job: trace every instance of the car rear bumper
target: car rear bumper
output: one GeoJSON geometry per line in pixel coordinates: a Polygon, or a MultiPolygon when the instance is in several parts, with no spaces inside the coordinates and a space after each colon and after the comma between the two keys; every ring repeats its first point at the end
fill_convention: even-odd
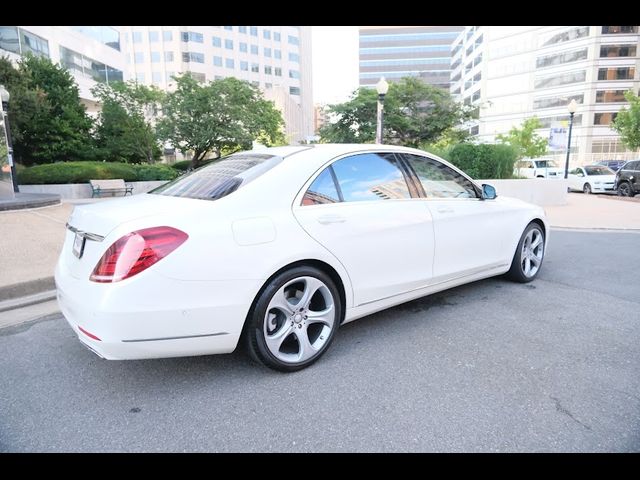
{"type": "Polygon", "coordinates": [[[204,282],[187,282],[155,276],[152,283],[127,281],[110,284],[100,284],[72,277],[66,270],[63,264],[59,261],[55,276],[58,303],[61,311],[81,342],[100,357],[113,360],[142,359],[228,353],[235,349],[248,311],[255,294],[260,287],[256,281],[204,282]]]}

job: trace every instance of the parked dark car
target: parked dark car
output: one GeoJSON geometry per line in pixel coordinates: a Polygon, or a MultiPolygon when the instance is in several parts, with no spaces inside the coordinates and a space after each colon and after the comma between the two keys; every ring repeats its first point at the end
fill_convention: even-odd
{"type": "Polygon", "coordinates": [[[629,161],[617,172],[614,187],[619,195],[622,196],[632,197],[636,194],[640,193],[640,160],[633,161],[629,161]]]}
{"type": "Polygon", "coordinates": [[[601,165],[606,166],[617,172],[627,161],[625,160],[606,160],[598,162],[598,165],[601,165]]]}

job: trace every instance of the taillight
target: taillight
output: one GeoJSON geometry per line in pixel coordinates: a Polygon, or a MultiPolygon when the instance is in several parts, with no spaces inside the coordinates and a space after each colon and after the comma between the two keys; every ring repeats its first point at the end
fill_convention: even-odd
{"type": "Polygon", "coordinates": [[[186,241],[188,237],[186,233],[171,227],[164,226],[144,229],[132,232],[122,237],[109,247],[96,266],[90,277],[91,281],[102,283],[117,282],[133,276],[145,270],[169,254],[186,241]]]}

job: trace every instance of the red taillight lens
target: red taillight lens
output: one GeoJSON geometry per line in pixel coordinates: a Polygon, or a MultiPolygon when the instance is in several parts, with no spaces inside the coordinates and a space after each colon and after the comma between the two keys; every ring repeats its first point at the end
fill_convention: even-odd
{"type": "Polygon", "coordinates": [[[123,236],[109,247],[96,266],[90,277],[91,281],[102,283],[117,282],[133,276],[148,268],[169,254],[187,240],[188,234],[171,227],[163,226],[138,230],[123,236]]]}

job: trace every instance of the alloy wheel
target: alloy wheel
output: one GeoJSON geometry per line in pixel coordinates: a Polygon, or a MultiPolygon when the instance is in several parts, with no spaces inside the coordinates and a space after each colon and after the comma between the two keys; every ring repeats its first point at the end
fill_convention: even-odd
{"type": "Polygon", "coordinates": [[[527,234],[522,245],[521,257],[520,262],[523,274],[527,277],[533,277],[538,271],[542,262],[544,251],[544,241],[542,232],[536,228],[532,228],[527,234]]]}

